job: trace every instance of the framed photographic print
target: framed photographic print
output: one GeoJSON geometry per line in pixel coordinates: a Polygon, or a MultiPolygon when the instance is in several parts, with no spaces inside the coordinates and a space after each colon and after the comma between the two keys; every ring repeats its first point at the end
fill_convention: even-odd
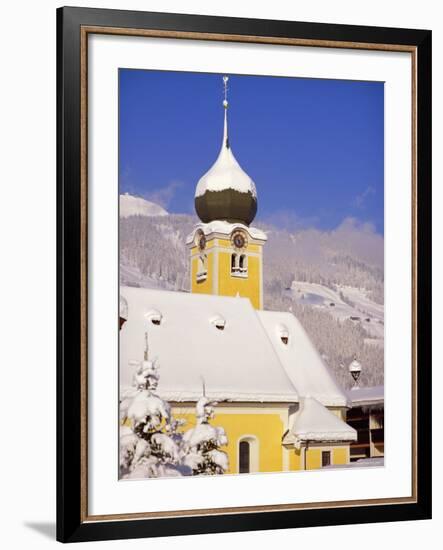
{"type": "Polygon", "coordinates": [[[77,8],[58,9],[58,466],[57,539],[65,542],[430,518],[431,510],[431,31],[77,8]]]}

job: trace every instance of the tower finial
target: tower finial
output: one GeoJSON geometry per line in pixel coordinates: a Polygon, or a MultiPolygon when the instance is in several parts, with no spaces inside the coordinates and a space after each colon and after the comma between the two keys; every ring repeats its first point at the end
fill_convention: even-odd
{"type": "Polygon", "coordinates": [[[228,133],[227,115],[228,103],[227,98],[227,94],[228,86],[227,85],[229,78],[227,75],[223,76],[224,90],[224,98],[223,102],[224,110],[224,126],[223,145],[226,149],[230,149],[228,133]]]}
{"type": "Polygon", "coordinates": [[[228,108],[227,93],[228,87],[227,85],[229,78],[227,75],[223,76],[224,90],[224,98],[223,105],[226,110],[228,108]]]}
{"type": "MultiPolygon", "coordinates": [[[[230,223],[242,223],[248,226],[253,220],[257,211],[257,197],[255,185],[251,178],[239,165],[231,149],[228,126],[228,100],[227,96],[229,76],[221,74],[215,78],[222,78],[224,95],[223,106],[224,115],[223,136],[218,156],[215,162],[207,172],[200,179],[195,190],[195,208],[200,219],[204,224],[215,220],[226,221],[230,223]]],[[[215,108],[220,107],[220,97],[217,93],[215,108]]]]}

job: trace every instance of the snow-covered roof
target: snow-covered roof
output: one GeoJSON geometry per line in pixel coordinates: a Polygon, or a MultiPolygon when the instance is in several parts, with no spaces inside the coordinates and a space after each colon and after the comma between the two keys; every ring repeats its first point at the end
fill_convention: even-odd
{"type": "Polygon", "coordinates": [[[122,385],[130,386],[136,362],[143,358],[146,331],[148,333],[149,359],[158,359],[160,366],[159,391],[164,398],[173,401],[195,401],[202,395],[203,379],[209,399],[241,401],[284,402],[299,402],[299,397],[310,396],[326,406],[346,406],[351,403],[325,364],[298,320],[291,313],[255,310],[246,298],[183,293],[126,287],[121,287],[121,294],[128,302],[129,318],[121,332],[120,358],[122,385]],[[215,319],[222,319],[225,323],[215,323],[215,319]]]}
{"type": "Polygon", "coordinates": [[[123,387],[131,385],[133,373],[136,368],[136,361],[142,360],[145,344],[145,332],[148,332],[149,357],[152,361],[158,358],[160,379],[158,389],[159,396],[169,401],[196,401],[202,394],[203,380],[207,397],[216,400],[259,402],[298,402],[298,393],[282,365],[259,317],[247,298],[194,294],[126,287],[121,287],[120,291],[128,303],[129,318],[120,332],[120,355],[121,383],[123,387]],[[225,327],[221,331],[213,322],[214,318],[225,319],[225,327]],[[151,318],[153,310],[161,315],[160,323],[155,324],[151,318]]]}
{"type": "Polygon", "coordinates": [[[359,406],[381,404],[384,402],[384,388],[383,384],[378,386],[357,388],[352,389],[347,392],[349,400],[351,401],[353,406],[359,406]]]}
{"type": "Polygon", "coordinates": [[[240,166],[233,154],[229,143],[227,129],[227,109],[225,109],[223,142],[217,159],[210,169],[201,177],[197,185],[195,195],[196,197],[203,196],[206,191],[222,191],[226,189],[233,189],[242,193],[251,193],[253,197],[256,197],[256,188],[254,182],[250,177],[240,166]]]}
{"type": "Polygon", "coordinates": [[[235,229],[242,229],[253,239],[264,241],[268,240],[266,234],[261,230],[257,228],[247,226],[241,223],[232,223],[221,220],[216,220],[208,223],[198,223],[195,227],[191,234],[187,235],[186,242],[188,245],[194,243],[195,233],[200,230],[206,235],[215,234],[219,234],[223,236],[228,236],[232,234],[235,229]]]}
{"type": "Polygon", "coordinates": [[[348,400],[345,392],[341,388],[328,368],[325,364],[299,321],[292,313],[287,312],[259,311],[257,313],[287,374],[296,388],[299,395],[304,396],[311,395],[325,406],[348,406],[348,400]],[[287,337],[287,343],[283,343],[282,337],[287,337]]]}
{"type": "Polygon", "coordinates": [[[131,216],[137,215],[150,217],[151,216],[164,216],[168,215],[168,212],[160,206],[152,202],[146,200],[140,197],[133,196],[127,193],[120,195],[119,201],[120,207],[120,217],[125,218],[131,216]]]}
{"type": "Polygon", "coordinates": [[[324,441],[352,441],[357,439],[357,431],[344,422],[315,399],[309,396],[300,399],[300,407],[294,418],[294,422],[289,433],[285,438],[285,443],[309,442],[324,441]]]}

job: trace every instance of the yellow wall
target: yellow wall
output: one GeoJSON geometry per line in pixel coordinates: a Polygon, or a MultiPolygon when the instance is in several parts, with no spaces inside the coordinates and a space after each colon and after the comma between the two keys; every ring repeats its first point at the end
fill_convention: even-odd
{"type": "Polygon", "coordinates": [[[320,449],[307,448],[309,449],[306,452],[306,469],[308,470],[313,469],[317,469],[321,468],[321,453],[320,449]]]}
{"type": "MultiPolygon", "coordinates": [[[[228,439],[228,446],[221,448],[229,455],[229,474],[238,473],[238,446],[241,439],[246,436],[254,436],[258,442],[259,463],[258,472],[277,472],[283,470],[283,448],[281,444],[281,437],[284,432],[284,424],[280,411],[259,412],[254,413],[252,408],[239,414],[225,413],[218,407],[215,418],[210,423],[214,426],[219,426],[225,429],[228,439]]],[[[186,430],[192,428],[195,424],[195,414],[178,405],[173,407],[172,412],[175,418],[184,418],[187,422],[183,429],[186,430]]]]}
{"type": "Polygon", "coordinates": [[[347,464],[349,461],[349,446],[345,446],[347,447],[337,447],[333,449],[333,459],[332,461],[334,465],[347,464]]]}
{"type": "Polygon", "coordinates": [[[312,447],[307,449],[306,458],[306,469],[318,469],[322,467],[322,451],[332,451],[331,456],[331,465],[337,465],[344,464],[348,463],[348,450],[346,446],[335,447],[333,446],[323,446],[325,447],[318,448],[312,447]]]}
{"type": "Polygon", "coordinates": [[[302,459],[303,461],[302,455],[303,449],[298,449],[290,448],[289,453],[290,451],[289,469],[292,470],[299,470],[303,468],[303,466],[302,459]]]}
{"type": "Polygon", "coordinates": [[[226,296],[238,296],[249,298],[253,306],[258,309],[262,309],[262,245],[249,244],[244,253],[247,255],[248,269],[248,276],[243,278],[231,275],[231,255],[234,251],[229,239],[209,239],[206,245],[205,253],[207,257],[207,278],[202,281],[197,281],[197,275],[199,263],[199,252],[196,246],[191,248],[191,289],[192,293],[215,294],[226,296]]]}
{"type": "Polygon", "coordinates": [[[219,295],[228,296],[236,296],[237,292],[241,297],[246,297],[250,299],[253,306],[258,309],[261,307],[260,300],[260,266],[261,258],[253,256],[248,257],[248,278],[235,277],[231,275],[231,252],[224,253],[220,251],[219,256],[219,295]]]}
{"type": "MultiPolygon", "coordinates": [[[[331,451],[331,465],[340,465],[349,463],[349,446],[341,444],[337,446],[331,445],[312,447],[308,447],[306,454],[306,470],[319,469],[322,467],[322,451],[331,451]]],[[[288,448],[290,449],[289,470],[297,470],[304,469],[305,451],[304,446],[300,449],[288,448]]]]}

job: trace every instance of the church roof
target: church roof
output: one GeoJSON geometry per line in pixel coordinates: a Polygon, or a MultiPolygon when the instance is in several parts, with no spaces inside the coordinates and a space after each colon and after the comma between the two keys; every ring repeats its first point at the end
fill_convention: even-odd
{"type": "Polygon", "coordinates": [[[185,293],[126,287],[121,287],[120,291],[128,303],[128,319],[120,333],[120,364],[122,386],[131,385],[136,363],[143,358],[146,331],[148,335],[149,359],[158,359],[160,370],[159,394],[168,401],[196,401],[201,395],[204,381],[207,397],[217,400],[256,402],[299,402],[300,397],[310,394],[326,406],[346,406],[347,399],[332,377],[296,318],[292,314],[254,310],[248,298],[185,293]],[[289,335],[287,345],[282,344],[279,330],[286,328],[289,335]]]}
{"type": "Polygon", "coordinates": [[[285,443],[328,441],[352,441],[357,439],[357,433],[355,429],[351,427],[326,408],[313,397],[308,396],[301,399],[299,409],[295,416],[294,421],[289,433],[285,438],[285,443]]]}
{"type": "Polygon", "coordinates": [[[136,362],[142,360],[145,343],[144,333],[148,333],[149,356],[151,360],[158,359],[160,370],[159,395],[169,401],[197,401],[201,396],[204,382],[207,397],[215,400],[261,402],[298,402],[298,394],[281,364],[249,299],[241,298],[154,290],[137,288],[121,287],[120,291],[128,303],[128,319],[120,333],[120,358],[122,386],[130,386],[136,362]],[[151,322],[155,312],[156,323],[151,322]]]}
{"type": "Polygon", "coordinates": [[[304,396],[311,395],[326,406],[347,406],[349,401],[345,393],[338,384],[333,375],[327,367],[297,318],[291,312],[279,312],[258,310],[257,314],[262,322],[277,354],[289,377],[297,389],[299,395],[304,396]],[[282,336],[287,338],[287,344],[283,343],[282,336]]]}

